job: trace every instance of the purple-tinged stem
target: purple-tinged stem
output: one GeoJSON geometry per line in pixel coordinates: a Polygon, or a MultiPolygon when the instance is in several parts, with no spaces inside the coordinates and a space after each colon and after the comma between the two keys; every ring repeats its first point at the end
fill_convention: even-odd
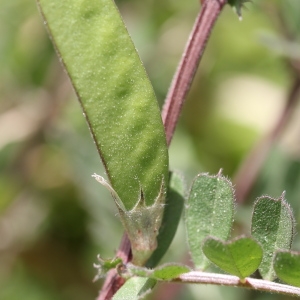
{"type": "Polygon", "coordinates": [[[291,296],[300,296],[300,288],[288,285],[273,282],[260,279],[256,279],[247,277],[242,282],[238,277],[230,275],[219,274],[204,272],[193,271],[191,272],[182,274],[177,278],[170,282],[188,283],[205,284],[210,284],[226,286],[240,287],[247,288],[255,290],[276,293],[283,294],[291,296]]]}
{"type": "MultiPolygon", "coordinates": [[[[119,276],[117,273],[116,269],[111,269],[108,273],[104,283],[97,299],[98,300],[107,300],[112,299],[113,295],[120,289],[125,282],[125,279],[119,276]]],[[[122,259],[123,263],[127,263],[131,261],[132,257],[131,256],[131,247],[129,239],[126,233],[124,233],[118,250],[116,256],[122,259]]]]}
{"type": "Polygon", "coordinates": [[[206,0],[203,4],[200,12],[197,17],[185,49],[167,95],[162,113],[162,117],[165,128],[167,143],[169,146],[182,109],[183,104],[190,89],[194,77],[205,48],[212,29],[220,13],[227,2],[227,0],[206,0]]]}

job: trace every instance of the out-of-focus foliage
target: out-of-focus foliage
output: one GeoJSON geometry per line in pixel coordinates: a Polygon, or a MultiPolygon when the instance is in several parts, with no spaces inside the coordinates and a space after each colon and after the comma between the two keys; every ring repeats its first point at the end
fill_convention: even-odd
{"type": "MultiPolygon", "coordinates": [[[[23,0],[0,0],[0,213],[0,299],[8,300],[21,299],[54,299],[65,300],[95,299],[102,282],[91,283],[96,271],[92,268],[98,253],[104,258],[112,257],[119,243],[122,232],[113,202],[107,192],[89,176],[95,172],[103,174],[103,169],[75,96],[54,52],[34,2],[23,0]]],[[[288,54],[267,42],[265,36],[275,37],[277,43],[299,46],[300,5],[298,0],[254,1],[243,13],[243,21],[240,22],[229,6],[222,13],[214,30],[183,112],[180,125],[170,148],[170,164],[172,169],[181,169],[189,179],[201,172],[216,173],[222,166],[224,175],[233,176],[239,165],[255,143],[273,126],[284,105],[294,74],[287,65],[288,54]]],[[[161,105],[199,7],[199,1],[159,0],[121,0],[117,2],[153,84],[161,105]]],[[[300,219],[299,200],[300,165],[299,160],[299,110],[296,109],[292,121],[265,164],[256,188],[250,200],[262,193],[277,197],[286,189],[286,199],[292,204],[298,223],[300,219]]],[[[161,285],[152,296],[157,299],[270,299],[283,299],[278,296],[235,289],[205,286],[184,287],[182,291],[178,291],[179,285],[161,285]]],[[[181,226],[165,261],[180,261],[186,252],[184,231],[181,226]]],[[[246,207],[237,208],[238,232],[243,226],[243,221],[252,219],[246,207]],[[248,217],[239,218],[239,210],[248,217]]],[[[297,59],[293,56],[293,66],[298,67],[297,59]]],[[[300,250],[296,239],[295,250],[300,250]]]]}

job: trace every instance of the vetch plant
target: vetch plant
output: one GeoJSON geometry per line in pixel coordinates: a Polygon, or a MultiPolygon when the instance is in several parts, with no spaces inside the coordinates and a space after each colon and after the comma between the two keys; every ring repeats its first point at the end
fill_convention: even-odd
{"type": "MultiPolygon", "coordinates": [[[[161,116],[153,89],[116,6],[112,0],[50,1],[38,0],[38,5],[48,31],[58,55],[69,76],[80,103],[106,172],[107,180],[97,174],[91,175],[109,190],[116,205],[125,231],[123,240],[116,257],[110,260],[98,257],[99,263],[95,265],[98,271],[97,278],[108,276],[98,299],[141,299],[152,290],[158,281],[189,283],[207,283],[242,287],[271,292],[300,296],[300,288],[271,281],[277,277],[288,284],[299,286],[299,253],[290,251],[294,235],[295,218],[284,194],[278,199],[265,196],[258,198],[254,205],[251,230],[251,236],[241,236],[230,239],[234,217],[235,203],[235,188],[229,179],[223,176],[221,171],[215,176],[204,173],[199,174],[193,182],[187,197],[183,180],[176,172],[169,172],[167,147],[170,143],[184,102],[214,23],[228,1],[222,0],[208,0],[204,1],[168,94],[161,116]],[[157,266],[172,241],[184,207],[187,238],[194,269],[178,263],[171,263],[157,266]],[[230,275],[202,272],[213,263],[230,275]],[[263,279],[249,278],[257,269],[263,279]]],[[[245,0],[230,0],[229,4],[235,8],[239,16],[245,0]]]]}
{"type": "Polygon", "coordinates": [[[168,181],[168,158],[165,138],[161,119],[153,90],[117,10],[112,1],[95,1],[81,2],[67,1],[48,4],[46,0],[38,2],[48,25],[49,32],[69,75],[79,99],[111,184],[97,178],[101,182],[112,192],[120,213],[121,218],[131,241],[134,258],[137,264],[143,264],[156,247],[156,233],[159,229],[165,200],[165,186],[168,181]],[[116,64],[119,71],[118,75],[113,71],[112,64],[116,64]],[[142,216],[146,219],[135,222],[138,216],[142,216]],[[147,217],[148,209],[154,218],[147,217]],[[142,229],[140,226],[141,222],[145,225],[142,229]]]}

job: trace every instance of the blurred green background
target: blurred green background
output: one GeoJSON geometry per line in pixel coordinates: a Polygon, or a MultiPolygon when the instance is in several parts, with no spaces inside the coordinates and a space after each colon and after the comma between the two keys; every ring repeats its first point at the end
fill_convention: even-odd
{"type": "MultiPolygon", "coordinates": [[[[102,284],[102,280],[92,283],[96,271],[93,267],[98,253],[105,258],[113,257],[123,234],[114,204],[108,192],[91,177],[92,173],[104,174],[100,160],[72,88],[54,52],[34,1],[22,0],[0,0],[0,291],[0,300],[20,300],[66,300],[95,299],[102,284]]],[[[231,8],[227,6],[221,15],[214,30],[182,114],[179,125],[170,149],[170,167],[183,173],[189,186],[193,177],[200,172],[216,173],[222,167],[224,174],[232,178],[249,151],[273,128],[283,109],[300,63],[300,0],[271,1],[255,0],[243,12],[243,22],[239,21],[231,8]]],[[[161,106],[199,8],[198,0],[118,0],[117,4],[148,72],[161,106]]],[[[245,204],[237,206],[236,225],[233,234],[249,233],[252,205],[255,198],[263,193],[278,198],[284,189],[299,223],[300,215],[300,109],[298,104],[286,129],[273,145],[263,165],[255,186],[245,204]]],[[[287,299],[287,296],[279,296],[238,289],[210,286],[188,286],[160,284],[151,299],[271,299],[287,299]]],[[[183,224],[179,226],[178,233],[164,261],[188,261],[183,224]]],[[[300,251],[300,243],[297,237],[293,249],[300,251]]]]}

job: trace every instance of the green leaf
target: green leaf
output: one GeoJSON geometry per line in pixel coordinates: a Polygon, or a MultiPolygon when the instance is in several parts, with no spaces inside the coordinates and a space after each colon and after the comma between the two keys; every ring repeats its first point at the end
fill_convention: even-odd
{"type": "Polygon", "coordinates": [[[223,240],[227,239],[230,233],[233,221],[234,203],[234,192],[231,182],[220,174],[214,176],[210,176],[207,174],[199,174],[194,181],[188,198],[188,202],[186,208],[186,225],[188,242],[192,258],[196,268],[203,270],[208,267],[210,263],[202,252],[201,246],[204,239],[209,235],[214,236],[223,240]]]}
{"type": "Polygon", "coordinates": [[[180,275],[184,273],[190,272],[192,270],[187,266],[179,264],[165,264],[157,268],[155,268],[151,276],[153,278],[160,280],[166,281],[171,280],[178,277],[180,275]]]}
{"type": "Polygon", "coordinates": [[[95,175],[96,179],[109,188],[118,207],[121,219],[131,242],[134,262],[139,265],[143,265],[157,247],[156,238],[162,219],[165,201],[165,190],[168,180],[168,154],[164,130],[159,109],[153,89],[118,11],[112,0],[86,0],[76,1],[70,0],[58,1],[37,0],[39,6],[52,40],[69,76],[78,97],[107,173],[110,183],[106,182],[101,176],[95,175]]]}
{"type": "Polygon", "coordinates": [[[295,286],[300,287],[300,252],[288,251],[279,251],[275,254],[274,263],[274,269],[279,279],[287,283],[295,286]]]}
{"type": "Polygon", "coordinates": [[[241,11],[244,5],[244,3],[251,2],[251,0],[228,0],[228,4],[232,6],[235,10],[237,14],[238,15],[240,20],[242,20],[242,15],[241,11]]]}
{"type": "Polygon", "coordinates": [[[159,109],[153,89],[118,11],[112,0],[83,0],[79,1],[67,0],[37,0],[40,9],[48,30],[59,56],[67,71],[80,102],[92,134],[106,170],[111,185],[118,195],[127,210],[132,209],[138,200],[142,188],[146,205],[152,205],[159,194],[163,180],[165,187],[168,180],[168,156],[165,135],[159,109]]]}
{"type": "Polygon", "coordinates": [[[275,199],[265,196],[258,198],[254,205],[254,209],[252,219],[252,227],[251,229],[253,237],[260,243],[263,249],[263,258],[259,270],[262,277],[267,280],[272,280],[276,278],[276,276],[272,266],[274,255],[277,250],[281,250],[290,249],[293,238],[294,226],[294,217],[291,209],[284,198],[284,193],[279,199],[275,199]]]}
{"type": "Polygon", "coordinates": [[[144,277],[151,278],[153,271],[152,269],[147,269],[149,268],[137,266],[131,263],[124,265],[121,276],[125,278],[130,278],[136,276],[140,277],[144,277]]]}
{"type": "Polygon", "coordinates": [[[165,281],[169,281],[175,278],[184,273],[190,272],[191,270],[188,266],[180,264],[172,263],[168,263],[160,266],[154,269],[149,269],[144,267],[140,267],[130,263],[128,264],[127,264],[124,270],[122,275],[126,278],[127,277],[132,277],[134,276],[151,278],[156,280],[165,281]]]}
{"type": "Polygon", "coordinates": [[[158,280],[163,281],[168,281],[178,277],[178,276],[182,274],[190,271],[190,268],[186,266],[178,264],[166,264],[159,267],[153,270],[142,267],[138,267],[130,263],[124,266],[123,274],[126,278],[130,277],[122,287],[115,295],[112,300],[121,300],[125,299],[128,300],[139,299],[143,299],[146,295],[150,293],[153,288],[158,280]]]}
{"type": "Polygon", "coordinates": [[[155,285],[156,284],[156,280],[147,278],[137,277],[133,277],[126,281],[126,283],[119,289],[115,295],[114,294],[113,300],[135,300],[144,299],[151,291],[155,285]]]}
{"type": "Polygon", "coordinates": [[[105,260],[100,257],[100,255],[97,256],[99,264],[94,264],[94,267],[98,270],[98,274],[95,276],[94,281],[95,281],[103,277],[105,277],[109,270],[116,268],[119,264],[122,264],[122,259],[118,257],[109,260],[105,260]]]}
{"type": "Polygon", "coordinates": [[[157,248],[152,254],[146,265],[147,267],[152,268],[156,266],[168,249],[172,241],[177,229],[179,223],[183,208],[184,203],[185,185],[182,177],[178,174],[173,171],[170,175],[170,179],[169,186],[167,193],[165,208],[161,226],[157,238],[157,248]]]}
{"type": "Polygon", "coordinates": [[[207,258],[210,260],[224,271],[237,276],[242,280],[256,271],[260,264],[262,259],[262,249],[258,243],[254,239],[247,237],[240,237],[233,240],[225,242],[220,240],[213,237],[207,237],[204,242],[202,249],[207,258]]]}

